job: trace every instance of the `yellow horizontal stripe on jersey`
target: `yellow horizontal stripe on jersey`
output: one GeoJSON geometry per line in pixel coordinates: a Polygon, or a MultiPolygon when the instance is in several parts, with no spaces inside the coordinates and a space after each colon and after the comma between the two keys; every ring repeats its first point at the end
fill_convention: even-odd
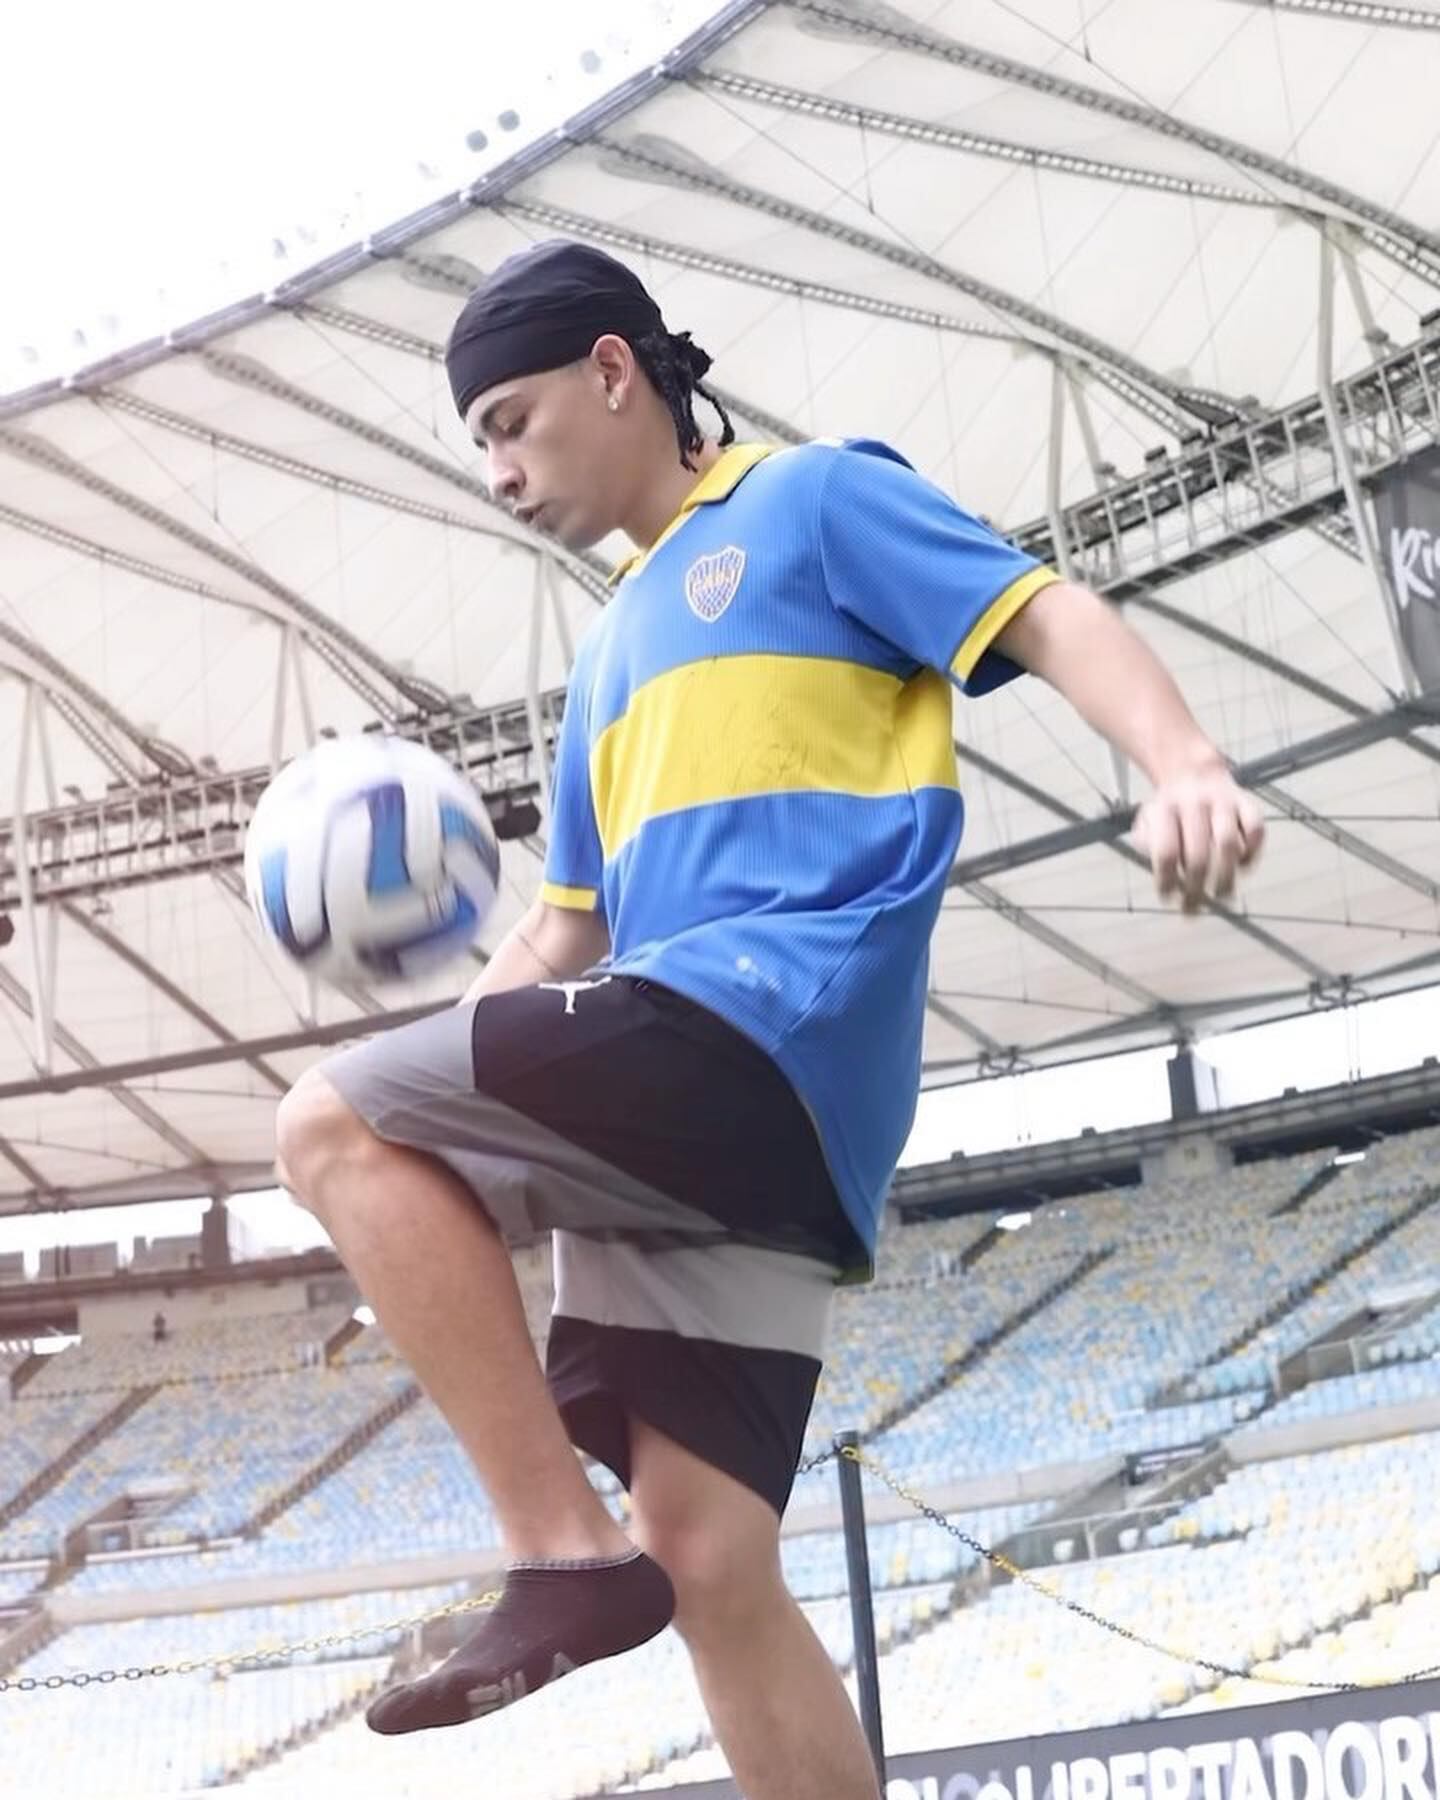
{"type": "Polygon", "coordinates": [[[1023,574],[995,599],[965,637],[952,660],[951,672],[960,681],[967,680],[996,638],[1037,592],[1061,579],[1052,568],[1041,567],[1023,574]]]}
{"type": "Polygon", "coordinates": [[[631,696],[627,712],[604,731],[591,749],[590,768],[593,802],[604,854],[611,858],[650,818],[706,804],[777,793],[811,791],[870,797],[903,794],[925,786],[958,787],[952,735],[951,691],[944,677],[928,669],[906,683],[889,673],[844,660],[767,654],[745,654],[688,663],[649,681],[631,696]]]}
{"type": "Polygon", "coordinates": [[[598,891],[589,888],[560,885],[548,882],[541,883],[540,898],[543,904],[568,910],[592,912],[598,908],[598,891]]]}

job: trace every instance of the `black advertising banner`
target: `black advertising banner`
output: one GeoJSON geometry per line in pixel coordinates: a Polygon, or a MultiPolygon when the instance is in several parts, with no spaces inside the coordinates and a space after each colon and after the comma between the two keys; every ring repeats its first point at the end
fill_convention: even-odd
{"type": "MultiPolygon", "coordinates": [[[[1436,1800],[1440,1792],[1440,1679],[1371,1689],[986,1745],[889,1757],[886,1800],[1436,1800]]],[[[662,1790],[667,1800],[738,1800],[736,1787],[725,1781],[662,1790]]]]}
{"type": "Polygon", "coordinates": [[[1399,615],[1401,638],[1424,691],[1440,691],[1440,446],[1413,455],[1375,479],[1373,487],[1381,561],[1390,580],[1399,615]]]}

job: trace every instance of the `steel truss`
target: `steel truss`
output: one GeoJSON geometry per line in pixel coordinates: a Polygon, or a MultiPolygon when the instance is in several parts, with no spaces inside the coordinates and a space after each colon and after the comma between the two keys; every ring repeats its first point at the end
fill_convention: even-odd
{"type": "MultiPolygon", "coordinates": [[[[1059,507],[1013,534],[1021,546],[1115,600],[1143,599],[1161,587],[1320,518],[1342,516],[1347,510],[1347,460],[1361,483],[1440,437],[1440,331],[1434,331],[1319,394],[1269,415],[1196,437],[1174,454],[1150,457],[1140,475],[1112,483],[1076,505],[1059,507]]],[[[245,827],[272,769],[261,767],[213,774],[157,774],[132,785],[118,784],[101,799],[46,808],[0,826],[0,906],[15,906],[20,880],[16,844],[27,841],[34,899],[69,898],[233,864],[239,860],[245,827]]],[[[465,768],[487,799],[501,835],[518,835],[510,819],[544,792],[546,761],[553,749],[565,698],[558,688],[493,707],[408,713],[389,728],[429,744],[465,768]]],[[[1431,719],[1421,711],[1361,716],[1323,739],[1330,756],[1379,736],[1406,736],[1431,719]]],[[[1028,846],[1016,846],[998,862],[986,859],[986,875],[1032,858],[1028,846]]],[[[1283,767],[1308,766],[1308,745],[1277,753],[1283,767]]],[[[1256,779],[1277,779],[1281,769],[1267,757],[1256,779]]]]}
{"type": "Polygon", "coordinates": [[[1434,330],[1355,375],[1334,382],[1335,423],[1342,439],[1339,448],[1320,393],[1280,410],[1207,433],[1195,432],[1176,454],[1151,454],[1141,474],[1115,482],[1079,503],[1023,526],[1012,535],[1022,548],[1053,564],[1068,559],[1077,579],[1119,601],[1139,597],[1298,528],[1345,513],[1347,503],[1346,450],[1360,480],[1370,479],[1422,448],[1440,441],[1440,330],[1434,330]]]}
{"type": "MultiPolygon", "coordinates": [[[[0,906],[16,906],[27,873],[34,905],[57,899],[71,900],[112,890],[224,868],[241,861],[245,828],[274,770],[266,765],[236,771],[149,777],[134,785],[116,784],[104,797],[22,813],[0,824],[0,906]]],[[[391,726],[394,733],[426,744],[464,769],[486,798],[499,837],[526,835],[535,828],[530,807],[543,789],[543,769],[535,754],[537,735],[545,757],[556,740],[565,692],[561,688],[508,704],[431,716],[410,715],[391,726]]]]}

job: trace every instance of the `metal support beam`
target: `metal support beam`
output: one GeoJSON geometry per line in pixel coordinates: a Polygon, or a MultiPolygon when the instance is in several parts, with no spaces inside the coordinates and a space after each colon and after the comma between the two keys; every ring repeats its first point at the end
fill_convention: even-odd
{"type": "Polygon", "coordinates": [[[1097,376],[1133,409],[1166,429],[1173,429],[1178,413],[1213,420],[1215,407],[1199,408],[1188,391],[1109,342],[1018,295],[901,243],[849,225],[779,194],[728,178],[680,144],[652,134],[621,140],[605,136],[596,140],[602,164],[613,172],[709,195],[849,247],[880,262],[896,265],[975,299],[1015,325],[1039,350],[1063,347],[1093,368],[1097,376]]]}
{"type": "Polygon", "coordinates": [[[1158,136],[1195,145],[1229,164],[1280,184],[1283,191],[1272,197],[1282,205],[1288,201],[1284,188],[1306,196],[1323,212],[1341,215],[1360,223],[1367,242],[1414,274],[1433,283],[1440,277],[1440,235],[1397,213],[1308,170],[1117,91],[1097,89],[1043,68],[965,43],[924,26],[909,15],[878,0],[786,0],[794,11],[820,33],[880,44],[985,74],[996,81],[1062,100],[1096,114],[1139,127],[1158,136]]]}
{"type": "MultiPolygon", "coordinates": [[[[1391,741],[1411,731],[1440,726],[1440,698],[1418,698],[1400,703],[1386,712],[1370,715],[1265,754],[1235,767],[1235,777],[1243,787],[1252,788],[1357,752],[1373,744],[1391,741]]],[[[1091,845],[1110,842],[1126,835],[1134,823],[1135,809],[1127,807],[1096,818],[1087,818],[1009,846],[958,860],[947,878],[947,886],[957,887],[1091,845]]]]}
{"type": "MultiPolygon", "coordinates": [[[[97,1058],[59,1020],[51,1020],[55,1044],[79,1067],[75,1074],[94,1079],[75,1081],[70,1073],[45,1075],[36,1083],[18,1084],[21,1090],[33,1094],[60,1092],[73,1085],[102,1085],[120,1106],[190,1164],[204,1167],[209,1161],[200,1147],[170,1125],[160,1114],[121,1084],[122,1078],[106,1071],[97,1058]]],[[[35,1007],[28,990],[0,964],[0,991],[29,1018],[35,1018],[35,1007]]]]}
{"type": "Polygon", "coordinates": [[[1070,399],[1080,430],[1095,489],[1101,492],[1110,485],[1117,471],[1101,457],[1097,432],[1080,370],[1066,359],[1061,358],[1061,366],[1065,375],[1070,399]]]}
{"type": "MultiPolygon", "coordinates": [[[[247,929],[252,917],[249,901],[241,878],[233,865],[212,867],[210,873],[215,885],[233,901],[247,929]]],[[[294,1010],[304,1028],[313,1029],[319,1025],[320,985],[311,971],[302,968],[291,972],[298,976],[303,997],[302,1004],[294,1010]]],[[[352,1004],[362,1016],[374,1019],[388,1010],[367,988],[354,981],[335,981],[328,985],[352,1004]]]]}
{"type": "Polygon", "coordinates": [[[1370,28],[1389,27],[1436,32],[1440,30],[1440,13],[1421,6],[1388,3],[1388,0],[1232,0],[1232,3],[1245,4],[1271,11],[1285,11],[1351,21],[1370,28]]]}
{"type": "MultiPolygon", "coordinates": [[[[32,814],[28,822],[34,854],[32,877],[37,897],[71,897],[238,864],[244,829],[270,774],[269,767],[201,776],[32,814]]],[[[454,760],[485,795],[502,837],[511,801],[535,798],[544,777],[536,755],[530,701],[410,727],[407,733],[454,760]]],[[[1362,712],[1340,726],[1254,759],[1237,770],[1246,785],[1283,780],[1287,775],[1353,753],[1375,743],[1407,739],[1440,724],[1440,700],[1418,698],[1381,713],[1362,712]]],[[[1119,838],[1131,827],[1133,809],[1122,808],[1096,819],[1070,821],[1064,830],[958,862],[951,883],[984,878],[1087,844],[1119,838]]],[[[533,697],[540,714],[540,740],[553,754],[564,703],[563,690],[550,690],[533,697]]],[[[16,877],[14,824],[0,821],[0,907],[16,877]]],[[[975,761],[976,754],[960,745],[961,754],[975,761]]]]}
{"type": "MultiPolygon", "coordinates": [[[[495,506],[487,489],[472,470],[425,451],[364,418],[339,407],[280,376],[251,356],[208,348],[197,353],[211,373],[251,391],[262,393],[365,443],[488,506],[495,506]]],[[[608,598],[609,569],[593,552],[575,553],[556,549],[574,578],[598,599],[608,598]]],[[[549,547],[549,541],[536,535],[535,548],[549,547]]],[[[408,676],[409,686],[429,690],[408,676]]]]}
{"type": "Polygon", "coordinates": [[[1414,695],[1421,685],[1404,645],[1396,601],[1382,567],[1372,519],[1359,480],[1355,456],[1342,419],[1335,377],[1335,243],[1328,224],[1320,232],[1319,297],[1317,332],[1317,391],[1345,503],[1364,566],[1387,623],[1396,660],[1398,692],[1414,695]]]}
{"type": "Polygon", "coordinates": [[[0,396],[0,420],[34,413],[80,392],[91,392],[170,359],[176,351],[234,337],[239,331],[303,300],[328,291],[408,247],[432,242],[438,232],[465,219],[473,209],[491,204],[561,158],[573,147],[664,89],[673,78],[701,64],[768,7],[773,0],[727,0],[678,44],[554,129],[532,139],[459,192],[429,204],[364,239],[351,244],[276,286],[63,377],[45,381],[23,391],[0,396]]]}
{"type": "MultiPolygon", "coordinates": [[[[1342,514],[1346,505],[1345,471],[1321,394],[1208,435],[1197,432],[1175,455],[1147,458],[1145,470],[1063,510],[1064,540],[1085,583],[1119,602],[1143,595],[1293,531],[1342,514]]],[[[1348,420],[1350,473],[1363,481],[1440,439],[1440,332],[1432,332],[1334,385],[1329,401],[1348,420]]],[[[1048,516],[1014,529],[1015,542],[1040,560],[1053,563],[1055,533],[1048,516]]]]}
{"type": "Polygon", "coordinates": [[[977,880],[964,882],[964,890],[1007,922],[1090,974],[1107,986],[1125,995],[1140,1005],[1160,1013],[1173,1010],[1172,1004],[1115,968],[1004,895],[987,882],[977,880]]]}
{"type": "MultiPolygon", "coordinates": [[[[57,969],[57,921],[53,907],[38,905],[32,873],[29,835],[31,740],[44,734],[44,694],[34,683],[26,681],[12,795],[12,829],[15,833],[17,882],[21,915],[26,935],[35,1000],[32,1015],[34,1030],[33,1064],[42,1075],[50,1074],[53,1060],[54,1009],[57,969]]],[[[56,801],[52,764],[47,747],[41,760],[48,783],[46,798],[51,807],[56,801]]]]}
{"type": "Polygon", "coordinates": [[[933,989],[927,992],[926,1001],[927,1010],[944,1023],[968,1037],[987,1054],[1000,1055],[1005,1053],[1006,1047],[997,1039],[939,995],[933,989]]]}
{"type": "Polygon", "coordinates": [[[1389,879],[1435,902],[1440,902],[1440,883],[1326,816],[1272,782],[1255,784],[1252,791],[1282,815],[1333,845],[1347,855],[1378,871],[1389,879]]]}
{"type": "Polygon", "coordinates": [[[544,555],[535,558],[532,584],[524,701],[528,726],[538,766],[539,786],[536,803],[541,819],[541,826],[548,836],[550,817],[550,800],[553,769],[551,746],[547,742],[542,719],[540,679],[549,584],[544,555]]]}
{"type": "MultiPolygon", "coordinates": [[[[1394,878],[1434,898],[1439,890],[1426,878],[1353,834],[1322,820],[1320,816],[1270,783],[1259,791],[1280,811],[1362,860],[1391,874],[1394,878]]],[[[1066,385],[1058,359],[1053,372],[1051,420],[1047,486],[1047,514],[1058,550],[1061,570],[1069,579],[1074,579],[1074,563],[1067,541],[1060,494],[1066,385]]],[[[1112,749],[1112,763],[1123,803],[1130,801],[1129,764],[1112,749]]],[[[1330,232],[1328,227],[1324,237],[1328,243],[1330,232]]]]}
{"type": "Polygon", "coordinates": [[[794,115],[816,118],[878,136],[886,136],[1022,167],[1223,204],[1274,209],[1274,196],[1262,190],[1196,178],[987,135],[935,121],[892,113],[806,89],[796,89],[730,70],[704,70],[690,77],[687,84],[699,91],[750,101],[794,115]]]}
{"type": "Polygon", "coordinates": [[[1356,234],[1340,221],[1327,221],[1323,231],[1339,258],[1340,270],[1344,277],[1357,315],[1360,320],[1365,341],[1373,352],[1381,353],[1392,344],[1389,334],[1379,327],[1364,276],[1355,253],[1354,240],[1356,234]]]}
{"type": "Polygon", "coordinates": [[[641,257],[652,259],[747,286],[898,323],[914,324],[924,329],[1011,345],[1026,342],[1019,334],[994,323],[966,319],[937,310],[908,304],[868,291],[839,287],[801,276],[787,274],[688,245],[649,236],[610,221],[527,200],[508,199],[492,208],[498,216],[522,221],[641,257]]]}
{"type": "MultiPolygon", "coordinates": [[[[65,1190],[55,1187],[42,1172],[7,1140],[0,1138],[0,1157],[31,1184],[32,1194],[27,1200],[26,1211],[61,1210],[72,1205],[65,1190]],[[41,1205],[41,1197],[50,1204],[47,1208],[41,1205]]],[[[0,1204],[0,1216],[4,1215],[6,1209],[0,1204]]]]}
{"type": "MultiPolygon", "coordinates": [[[[27,822],[36,897],[75,897],[239,864],[244,831],[272,772],[268,765],[238,771],[194,774],[183,779],[128,786],[97,798],[31,813],[27,822]]],[[[510,808],[518,801],[533,799],[541,784],[529,714],[524,702],[454,711],[449,716],[405,723],[398,733],[428,746],[460,766],[486,799],[499,837],[518,835],[509,825],[510,808]]],[[[18,880],[14,820],[0,819],[0,909],[18,880]]],[[[551,690],[538,697],[542,742],[553,746],[563,708],[564,690],[551,690]]]]}
{"type": "MultiPolygon", "coordinates": [[[[101,411],[132,416],[174,435],[205,444],[213,450],[316,487],[421,520],[532,551],[543,541],[480,490],[476,494],[492,517],[481,520],[331,470],[250,439],[217,430],[203,422],[160,406],[126,390],[103,390],[91,397],[101,411]]],[[[393,328],[339,309],[317,305],[294,308],[295,316],[334,326],[396,349],[418,345],[429,360],[439,360],[441,348],[393,328]]]]}
{"type": "Polygon", "coordinates": [[[73,1188],[57,1189],[43,1182],[30,1193],[0,1195],[0,1218],[106,1206],[150,1203],[167,1199],[188,1199],[260,1190],[274,1187],[274,1165],[272,1159],[262,1162],[226,1160],[176,1168],[156,1169],[140,1176],[120,1178],[73,1188]]]}
{"type": "MultiPolygon", "coordinates": [[[[295,1031],[242,1040],[229,1036],[214,1046],[158,1057],[145,1058],[105,1068],[87,1067],[60,1073],[48,1079],[0,1082],[0,1102],[43,1094],[110,1085],[116,1082],[244,1060],[254,1066],[268,1056],[306,1049],[327,1047],[430,1016],[452,1002],[423,1003],[295,1031]]],[[[938,1018],[968,1036],[987,1053],[1004,1055],[1007,1047],[933,993],[927,997],[927,1006],[938,1018]]]]}
{"type": "MultiPolygon", "coordinates": [[[[198,556],[219,565],[249,584],[264,601],[252,600],[251,609],[298,626],[317,649],[328,645],[340,652],[336,673],[364,669],[422,711],[445,701],[430,685],[400,671],[362,640],[244,554],[210,538],[173,515],[73,459],[56,446],[32,433],[3,427],[0,431],[0,449],[95,495],[130,516],[136,517],[198,556]]],[[[381,716],[393,716],[398,708],[371,679],[356,689],[381,716]]]]}
{"type": "Polygon", "coordinates": [[[273,700],[270,742],[270,770],[278,770],[288,757],[286,746],[290,690],[293,685],[302,734],[298,749],[308,749],[316,740],[316,727],[308,683],[299,650],[300,640],[296,628],[287,622],[281,629],[273,700]]]}
{"type": "MultiPolygon", "coordinates": [[[[298,315],[343,332],[357,335],[403,353],[421,356],[435,364],[444,361],[444,345],[347,309],[312,304],[297,311],[298,315]]],[[[708,380],[706,384],[730,411],[760,426],[778,441],[789,443],[805,442],[805,434],[764,407],[708,380]]],[[[444,265],[427,263],[427,283],[462,299],[468,296],[472,283],[469,277],[444,265]]],[[[533,548],[543,548],[553,555],[572,555],[581,562],[580,554],[565,551],[551,539],[546,539],[513,521],[511,528],[533,548]]],[[[604,569],[597,558],[583,558],[583,565],[593,573],[604,569]]],[[[508,512],[487,496],[486,500],[509,520],[508,512]]]]}
{"type": "Polygon", "coordinates": [[[575,658],[574,642],[565,608],[557,563],[553,557],[546,556],[543,560],[557,640],[560,645],[567,686],[575,658]]]}
{"type": "MultiPolygon", "coordinates": [[[[1245,937],[1287,964],[1304,972],[1309,980],[1329,979],[1327,970],[1242,912],[1238,912],[1220,900],[1208,899],[1202,903],[1204,912],[1245,937]]],[[[989,778],[1075,826],[1088,824],[1084,816],[1047,792],[978,751],[957,741],[954,748],[961,761],[981,771],[989,778]]],[[[1121,835],[1100,838],[1110,852],[1149,876],[1150,862],[1121,835]]]]}
{"type": "MultiPolygon", "coordinates": [[[[285,611],[262,596],[248,596],[218,589],[206,583],[57,526],[48,521],[0,504],[0,523],[105,566],[119,569],[155,584],[263,617],[282,627],[288,621],[285,611]]],[[[306,644],[380,717],[395,710],[361,668],[349,659],[331,639],[301,631],[306,644]]],[[[151,739],[145,750],[152,760],[160,761],[151,739]]]]}
{"type": "MultiPolygon", "coordinates": [[[[1055,552],[1054,564],[1068,582],[1079,579],[1076,564],[1068,539],[1063,508],[1064,437],[1067,398],[1071,392],[1071,376],[1059,356],[1052,359],[1051,407],[1049,420],[1046,489],[1047,514],[1055,552]]],[[[1129,764],[1118,749],[1102,740],[1108,771],[1115,784],[1115,792],[1123,803],[1129,803],[1131,787],[1129,764]]]]}
{"type": "MultiPolygon", "coordinates": [[[[1096,376],[1132,406],[1177,436],[1182,434],[1185,414],[1209,424],[1238,422],[1245,416],[1239,404],[1226,396],[1184,388],[1149,370],[1122,350],[1032,305],[1029,301],[962,273],[916,250],[847,226],[830,216],[801,207],[781,195],[727,180],[681,146],[652,136],[621,143],[600,139],[602,150],[622,174],[640,169],[657,179],[710,193],[852,246],[873,257],[902,266],[967,292],[1085,358],[1096,376]]],[[[1229,480],[1243,490],[1259,487],[1256,510],[1282,519],[1297,502],[1297,482],[1281,477],[1275,468],[1230,469],[1229,480]]],[[[1316,529],[1348,551],[1349,541],[1319,507],[1296,521],[1316,529]]]]}
{"type": "MultiPolygon", "coordinates": [[[[146,762],[170,775],[188,773],[195,765],[185,752],[156,738],[66,665],[35,638],[11,624],[0,619],[0,665],[9,668],[28,685],[41,689],[69,724],[77,714],[86,718],[83,740],[93,751],[101,741],[107,752],[100,759],[125,779],[137,780],[146,762]]],[[[49,759],[48,742],[42,742],[42,754],[49,759]]]]}
{"type": "MultiPolygon", "coordinates": [[[[74,903],[62,900],[56,906],[69,922],[96,941],[141,977],[188,1017],[199,1024],[221,1043],[235,1047],[239,1040],[224,1024],[148,959],[74,903]]],[[[260,1057],[246,1055],[243,1059],[272,1089],[281,1094],[288,1092],[289,1082],[260,1057]]]]}
{"type": "MultiPolygon", "coordinates": [[[[170,1054],[138,1058],[106,1067],[87,1056],[76,1069],[58,1072],[47,1079],[0,1082],[0,1102],[99,1087],[114,1090],[118,1100],[142,1104],[120,1084],[130,1081],[337,1044],[430,1016],[455,1003],[449,1000],[417,1004],[293,1031],[230,1041],[170,1054]]],[[[203,1154],[191,1144],[187,1147],[191,1163],[200,1167],[211,1166],[203,1154]]],[[[0,965],[0,989],[10,994],[12,979],[0,965]]],[[[28,995],[16,1003],[28,1006],[28,995]]]]}
{"type": "MultiPolygon", "coordinates": [[[[1296,667],[1292,662],[1236,637],[1207,620],[1188,614],[1151,594],[1133,596],[1125,604],[1213,644],[1354,720],[1374,716],[1372,710],[1343,691],[1296,667]]],[[[1433,764],[1440,764],[1440,746],[1409,730],[1398,735],[1396,743],[1433,764]]]]}

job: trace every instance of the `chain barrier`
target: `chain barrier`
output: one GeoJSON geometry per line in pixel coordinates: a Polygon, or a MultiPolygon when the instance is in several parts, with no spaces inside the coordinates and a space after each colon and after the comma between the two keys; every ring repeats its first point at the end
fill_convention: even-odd
{"type": "Polygon", "coordinates": [[[810,1473],[823,1466],[836,1457],[838,1451],[833,1447],[828,1447],[820,1452],[801,1462],[796,1469],[795,1479],[810,1473]]]}
{"type": "Polygon", "coordinates": [[[439,1619],[486,1609],[499,1600],[499,1590],[490,1590],[483,1594],[464,1598],[423,1613],[342,1632],[322,1634],[281,1645],[265,1644],[245,1651],[216,1653],[208,1656],[91,1672],[0,1678],[0,1695],[12,1692],[50,1691],[205,1672],[233,1671],[247,1665],[281,1663],[306,1652],[338,1648],[367,1639],[413,1630],[439,1619]]]}
{"type": "MultiPolygon", "coordinates": [[[[1086,1622],[1147,1651],[1225,1679],[1252,1682],[1293,1691],[1360,1692],[1373,1687],[1414,1683],[1440,1675],[1440,1662],[1399,1677],[1372,1680],[1310,1681],[1235,1665],[1175,1647],[1095,1611],[1020,1566],[1002,1552],[979,1541],[902,1482],[864,1448],[848,1445],[821,1451],[798,1465],[797,1477],[817,1470],[838,1456],[853,1460],[927,1521],[938,1527],[994,1568],[1086,1622]]],[[[487,1609],[499,1599],[499,1590],[491,1590],[416,1615],[342,1632],[322,1634],[281,1645],[263,1645],[247,1650],[124,1668],[43,1676],[0,1677],[0,1695],[103,1685],[203,1672],[231,1671],[245,1665],[282,1663],[307,1652],[339,1648],[370,1638],[411,1631],[437,1620],[487,1609]]]]}
{"type": "MultiPolygon", "coordinates": [[[[436,1620],[485,1609],[499,1599],[498,1589],[457,1601],[425,1613],[344,1632],[325,1634],[282,1645],[263,1646],[248,1650],[119,1669],[44,1676],[0,1677],[0,1695],[101,1685],[209,1671],[229,1670],[257,1663],[278,1664],[309,1651],[338,1648],[362,1640],[416,1629],[436,1620]]],[[[836,1451],[828,1447],[800,1464],[796,1477],[810,1473],[834,1459],[836,1451]]]]}
{"type": "Polygon", "coordinates": [[[1301,1691],[1360,1692],[1370,1688],[1419,1682],[1440,1674],[1440,1663],[1393,1678],[1341,1681],[1326,1679],[1312,1681],[1230,1665],[1213,1658],[1175,1648],[1122,1623],[1098,1613],[1018,1565],[1000,1551],[984,1545],[911,1490],[862,1447],[842,1446],[836,1454],[850,1458],[929,1522],[939,1527],[995,1568],[1086,1622],[1153,1653],[1224,1678],[1301,1691]]]}

